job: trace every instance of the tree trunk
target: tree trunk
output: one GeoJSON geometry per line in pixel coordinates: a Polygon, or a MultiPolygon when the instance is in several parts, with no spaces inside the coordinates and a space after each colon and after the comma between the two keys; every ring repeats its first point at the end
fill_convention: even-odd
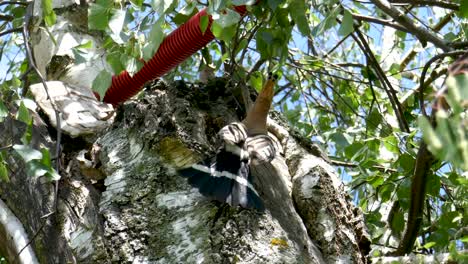
{"type": "MultiPolygon", "coordinates": [[[[74,262],[104,262],[201,263],[318,263],[342,261],[358,263],[364,262],[369,249],[369,243],[361,214],[347,199],[342,185],[331,167],[316,154],[321,153],[304,139],[293,136],[278,114],[274,114],[269,122],[269,129],[282,152],[271,164],[253,168],[256,184],[267,209],[264,214],[251,210],[230,207],[204,198],[175,173],[175,169],[214,154],[216,132],[223,126],[240,118],[236,112],[236,98],[224,80],[216,80],[206,87],[188,86],[180,82],[175,85],[167,85],[159,80],[141,100],[128,102],[120,107],[114,125],[92,142],[68,138],[63,139],[63,169],[59,187],[58,212],[42,220],[41,216],[53,211],[53,184],[29,177],[25,174],[20,161],[13,155],[9,166],[14,172],[11,183],[1,183],[1,197],[24,225],[30,238],[40,230],[32,245],[41,263],[74,262]]],[[[1,145],[7,144],[12,134],[3,134],[1,145]]],[[[11,128],[18,129],[14,123],[11,128]]]]}
{"type": "MultiPolygon", "coordinates": [[[[206,199],[177,174],[175,170],[214,155],[216,148],[216,133],[224,125],[242,119],[245,113],[238,102],[242,101],[226,79],[217,79],[204,86],[179,82],[169,84],[159,81],[150,85],[141,99],[125,103],[119,107],[113,125],[98,134],[85,138],[64,137],[61,142],[63,151],[58,159],[61,165],[56,208],[54,185],[43,178],[33,178],[27,175],[24,164],[11,149],[8,154],[11,182],[0,182],[0,197],[23,225],[31,243],[32,249],[40,263],[293,263],[364,263],[371,247],[361,212],[353,206],[336,174],[318,148],[289,128],[278,113],[270,114],[269,131],[277,143],[281,153],[269,164],[252,168],[256,187],[265,203],[265,213],[233,207],[206,199]]],[[[69,71],[56,75],[45,71],[45,76],[53,76],[70,86],[89,87],[90,76],[86,71],[96,74],[96,69],[85,68],[81,74],[76,66],[65,64],[69,71]]],[[[0,146],[18,143],[25,127],[21,122],[9,119],[0,125],[0,146]]],[[[33,144],[36,148],[41,144],[53,150],[55,141],[53,129],[35,116],[33,144]]],[[[45,39],[38,37],[39,43],[35,52],[43,57],[37,60],[41,70],[48,71],[53,56],[60,56],[61,50],[45,43],[45,39]],[[47,57],[38,50],[50,47],[47,57]]],[[[73,6],[71,12],[62,10],[61,14],[78,13],[81,7],[73,6]]],[[[22,262],[21,258],[16,258],[10,253],[9,261],[22,262]]],[[[5,246],[5,252],[15,252],[11,247],[5,246]]],[[[37,37],[45,32],[35,32],[37,37]]]]}

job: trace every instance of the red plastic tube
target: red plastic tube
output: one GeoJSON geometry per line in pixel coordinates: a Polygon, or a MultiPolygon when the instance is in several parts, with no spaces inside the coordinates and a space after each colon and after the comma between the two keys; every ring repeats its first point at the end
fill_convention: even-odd
{"type": "MultiPolygon", "coordinates": [[[[143,67],[143,68],[132,77],[125,71],[118,75],[113,77],[111,86],[107,91],[104,98],[104,102],[110,103],[115,105],[125,101],[137,93],[146,82],[162,76],[196,52],[215,38],[210,29],[212,21],[211,15],[209,18],[209,26],[203,35],[200,29],[200,17],[207,15],[206,9],[203,9],[181,26],[174,31],[164,39],[155,55],[143,67]]],[[[234,8],[242,17],[246,12],[246,6],[238,6],[234,8]]]]}

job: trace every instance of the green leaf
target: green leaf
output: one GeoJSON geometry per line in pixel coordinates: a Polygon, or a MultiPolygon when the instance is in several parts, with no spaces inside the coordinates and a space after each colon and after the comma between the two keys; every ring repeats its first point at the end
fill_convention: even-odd
{"type": "Polygon", "coordinates": [[[397,161],[399,165],[404,171],[405,173],[409,173],[413,172],[414,169],[415,159],[414,157],[406,153],[404,153],[399,157],[397,161]]]}
{"type": "Polygon", "coordinates": [[[48,149],[46,148],[42,148],[41,150],[42,156],[41,163],[45,165],[46,166],[50,167],[52,166],[51,163],[50,153],[48,149]]]}
{"type": "Polygon", "coordinates": [[[459,16],[462,18],[468,18],[468,0],[461,0],[460,3],[459,12],[459,16]]]}
{"type": "Polygon", "coordinates": [[[259,52],[261,56],[262,59],[268,59],[272,57],[272,50],[273,36],[272,32],[268,29],[259,29],[256,35],[256,48],[259,52]]]}
{"type": "Polygon", "coordinates": [[[274,11],[275,11],[278,6],[284,1],[280,0],[267,0],[267,3],[270,8],[274,11]]]}
{"type": "Polygon", "coordinates": [[[74,56],[75,62],[75,64],[85,63],[91,59],[93,54],[87,51],[93,47],[93,45],[92,41],[88,41],[84,43],[76,46],[72,48],[72,52],[74,56]]]}
{"type": "Polygon", "coordinates": [[[387,184],[383,185],[380,191],[381,201],[381,203],[384,203],[389,201],[393,192],[395,189],[395,185],[392,183],[385,183],[387,184]]]}
{"type": "Polygon", "coordinates": [[[324,32],[332,27],[336,24],[336,18],[340,10],[338,6],[337,6],[330,12],[329,13],[327,17],[323,20],[316,26],[313,28],[311,34],[314,36],[321,36],[324,32]]]}
{"type": "Polygon", "coordinates": [[[164,20],[160,19],[153,25],[151,30],[149,34],[149,42],[143,48],[143,58],[147,61],[152,58],[158,49],[160,45],[164,39],[165,35],[162,29],[163,24],[164,20]]]}
{"type": "Polygon", "coordinates": [[[338,31],[338,34],[342,36],[345,36],[349,34],[354,30],[352,14],[347,10],[344,10],[344,13],[342,21],[340,27],[338,31]]]}
{"type": "Polygon", "coordinates": [[[436,245],[436,242],[429,242],[423,245],[424,248],[429,249],[436,245]]]}
{"type": "Polygon", "coordinates": [[[32,140],[33,128],[33,122],[31,121],[27,126],[25,131],[22,137],[21,136],[21,141],[24,145],[28,145],[31,141],[32,140]]]}
{"type": "Polygon", "coordinates": [[[256,90],[259,92],[261,91],[262,87],[263,78],[262,77],[262,73],[258,71],[256,71],[252,73],[249,80],[249,84],[256,90]]]}
{"type": "Polygon", "coordinates": [[[202,34],[204,34],[206,31],[208,27],[209,23],[209,16],[207,15],[205,15],[200,17],[200,29],[202,34]]]}
{"type": "Polygon", "coordinates": [[[2,153],[0,153],[0,181],[9,182],[9,180],[8,171],[6,166],[7,166],[6,162],[4,160],[2,153]]]}
{"type": "Polygon", "coordinates": [[[105,30],[106,29],[109,22],[110,10],[111,10],[109,7],[101,5],[97,3],[98,4],[90,4],[88,12],[89,12],[88,17],[88,25],[89,29],[101,30],[105,30]]]}
{"type": "Polygon", "coordinates": [[[440,189],[441,185],[440,177],[433,173],[427,173],[429,174],[427,177],[426,182],[426,186],[427,194],[432,196],[435,197],[439,197],[440,193],[440,189]]]}
{"type": "Polygon", "coordinates": [[[126,69],[130,76],[132,76],[142,68],[143,64],[143,63],[136,59],[132,57],[130,57],[127,61],[125,67],[126,65],[126,69]]]}
{"type": "Polygon", "coordinates": [[[102,70],[96,77],[93,82],[92,85],[92,90],[98,93],[101,99],[101,101],[104,97],[106,92],[109,88],[111,86],[112,80],[112,75],[108,72],[106,70],[102,70]]]}
{"type": "Polygon", "coordinates": [[[442,149],[443,145],[441,139],[438,137],[427,118],[423,116],[419,116],[418,121],[419,126],[421,129],[423,133],[423,137],[425,141],[428,145],[431,152],[435,153],[439,150],[442,149]]]}
{"type": "Polygon", "coordinates": [[[151,3],[152,6],[154,11],[160,16],[162,16],[167,13],[167,12],[172,5],[178,1],[168,0],[152,0],[151,3]]]}
{"type": "Polygon", "coordinates": [[[56,15],[54,11],[53,12],[52,2],[54,1],[50,0],[42,0],[42,9],[44,20],[47,26],[51,26],[55,24],[56,20],[56,15]]]}
{"type": "Polygon", "coordinates": [[[215,37],[226,42],[226,43],[230,43],[231,39],[232,39],[236,32],[236,25],[234,25],[227,27],[223,28],[217,21],[213,21],[212,28],[212,32],[215,37]]]}
{"type": "Polygon", "coordinates": [[[374,132],[381,123],[383,119],[383,118],[378,109],[377,108],[373,108],[371,112],[367,117],[366,119],[367,123],[367,127],[374,132]]]}
{"type": "Polygon", "coordinates": [[[47,173],[49,172],[49,167],[48,167],[37,160],[33,160],[29,162],[28,162],[26,166],[26,170],[27,174],[31,177],[37,178],[43,176],[47,173]]]}
{"type": "Polygon", "coordinates": [[[72,48],[72,52],[75,60],[75,63],[76,65],[87,62],[91,57],[91,53],[89,53],[85,51],[79,50],[81,49],[72,48]]]}
{"type": "Polygon", "coordinates": [[[226,8],[229,1],[221,0],[211,0],[213,1],[209,1],[209,5],[207,9],[208,14],[214,14],[226,8]]]}
{"type": "Polygon", "coordinates": [[[23,101],[21,101],[20,105],[16,118],[21,121],[27,124],[29,124],[32,120],[31,115],[30,117],[29,111],[26,107],[23,101]]]}
{"type": "Polygon", "coordinates": [[[240,14],[235,11],[230,9],[226,9],[224,12],[217,13],[212,15],[214,22],[215,23],[216,23],[223,29],[227,28],[238,23],[239,22],[241,18],[240,14]]]}
{"type": "Polygon", "coordinates": [[[50,181],[56,181],[60,179],[62,177],[50,166],[48,166],[37,160],[33,160],[33,161],[27,163],[26,170],[28,175],[36,178],[44,176],[50,181]]]}
{"type": "Polygon", "coordinates": [[[22,158],[26,163],[32,160],[38,160],[42,159],[42,153],[39,151],[30,147],[31,146],[25,145],[14,145],[13,148],[22,158]]]}
{"type": "Polygon", "coordinates": [[[83,43],[74,47],[74,48],[79,49],[91,49],[93,47],[93,43],[90,39],[89,41],[83,43]]]}
{"type": "Polygon", "coordinates": [[[400,233],[404,230],[405,224],[404,216],[402,212],[399,209],[394,215],[392,219],[391,226],[392,231],[393,231],[396,233],[400,233]]]}
{"type": "Polygon", "coordinates": [[[289,8],[290,14],[293,19],[297,25],[298,28],[300,32],[303,36],[309,36],[310,34],[309,22],[308,21],[306,15],[307,8],[304,0],[292,0],[290,4],[289,3],[289,8]]]}
{"type": "Polygon", "coordinates": [[[393,135],[386,137],[382,139],[382,141],[386,149],[393,153],[399,154],[400,153],[400,149],[398,143],[398,139],[393,135]]]}
{"type": "Polygon", "coordinates": [[[235,52],[236,56],[240,52],[246,49],[246,48],[248,44],[248,40],[244,38],[244,39],[241,40],[238,45],[235,52]]]}
{"type": "Polygon", "coordinates": [[[401,208],[404,210],[409,209],[409,201],[411,193],[411,180],[408,178],[404,178],[406,179],[402,180],[398,188],[397,189],[397,196],[400,203],[401,208]]]}
{"type": "Polygon", "coordinates": [[[8,110],[7,108],[1,100],[0,103],[0,123],[3,122],[4,118],[6,118],[8,115],[8,110]]]}
{"type": "Polygon", "coordinates": [[[130,0],[130,4],[131,3],[133,7],[137,7],[138,10],[141,8],[144,0],[130,0]]]}
{"type": "Polygon", "coordinates": [[[125,70],[125,68],[121,61],[121,53],[119,52],[112,52],[114,53],[109,53],[106,58],[107,63],[111,66],[113,71],[116,75],[121,73],[121,72],[125,70]]]}
{"type": "Polygon", "coordinates": [[[337,144],[338,149],[342,149],[347,146],[351,143],[349,135],[345,134],[347,133],[336,132],[331,134],[330,135],[329,139],[337,144]]]}
{"type": "Polygon", "coordinates": [[[455,114],[458,114],[464,111],[464,107],[462,105],[463,102],[468,102],[468,89],[465,88],[468,87],[468,74],[460,74],[455,76],[449,76],[446,81],[446,84],[448,88],[448,93],[447,100],[455,114]]]}
{"type": "Polygon", "coordinates": [[[184,16],[188,16],[192,14],[195,9],[196,5],[196,2],[192,1],[190,2],[179,11],[178,13],[184,15],[184,16]]]}
{"type": "Polygon", "coordinates": [[[373,176],[368,182],[375,188],[379,187],[380,186],[384,183],[385,179],[383,177],[379,176],[373,176]]]}
{"type": "Polygon", "coordinates": [[[48,180],[53,181],[58,181],[61,177],[56,171],[56,170],[52,168],[46,173],[46,178],[47,176],[48,180]]]}
{"type": "Polygon", "coordinates": [[[116,9],[112,9],[111,13],[112,15],[109,21],[108,25],[112,32],[111,36],[114,41],[119,44],[123,44],[125,40],[125,36],[121,36],[121,34],[123,27],[125,23],[126,14],[126,10],[116,9]]]}

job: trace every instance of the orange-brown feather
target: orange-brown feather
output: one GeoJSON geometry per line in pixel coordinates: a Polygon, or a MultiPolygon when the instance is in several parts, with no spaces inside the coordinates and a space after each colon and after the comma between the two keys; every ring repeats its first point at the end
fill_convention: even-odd
{"type": "Polygon", "coordinates": [[[257,98],[253,106],[248,113],[246,117],[242,122],[246,125],[248,135],[267,134],[266,124],[268,113],[272,103],[274,92],[274,87],[276,80],[270,75],[269,77],[257,98]]]}

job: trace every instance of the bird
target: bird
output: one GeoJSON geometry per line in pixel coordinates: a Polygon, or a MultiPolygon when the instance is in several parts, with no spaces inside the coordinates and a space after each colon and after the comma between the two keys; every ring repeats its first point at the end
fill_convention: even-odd
{"type": "Polygon", "coordinates": [[[251,109],[249,110],[245,119],[240,122],[233,122],[223,127],[217,134],[219,145],[215,156],[178,171],[181,176],[187,178],[190,185],[197,188],[201,194],[218,201],[234,206],[240,206],[244,208],[255,209],[263,212],[265,208],[264,204],[259,194],[253,185],[253,178],[251,172],[250,166],[270,162],[275,158],[276,152],[274,142],[270,136],[268,136],[266,124],[269,110],[271,106],[274,93],[274,86],[279,76],[269,73],[269,76],[251,109]]]}

